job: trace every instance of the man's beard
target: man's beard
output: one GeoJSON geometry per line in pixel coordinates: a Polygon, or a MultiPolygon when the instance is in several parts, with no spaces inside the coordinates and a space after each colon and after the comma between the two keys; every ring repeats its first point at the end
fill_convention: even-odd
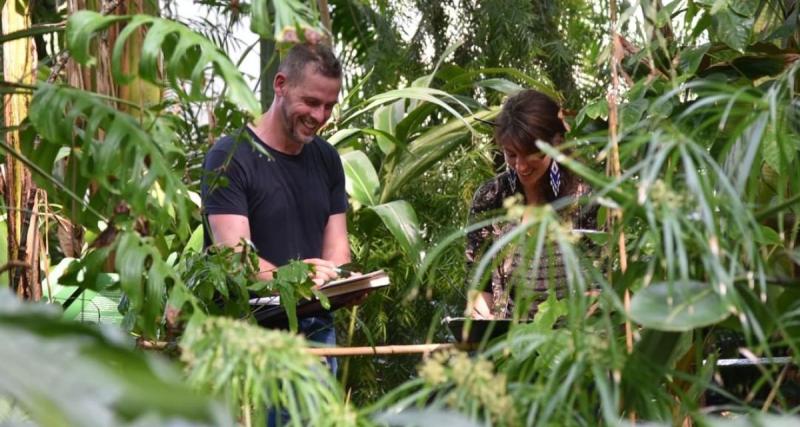
{"type": "Polygon", "coordinates": [[[312,142],[316,134],[316,132],[309,136],[304,136],[299,133],[295,126],[295,122],[292,121],[289,113],[288,108],[285,102],[281,107],[281,111],[285,127],[291,139],[298,143],[305,144],[312,142]]]}

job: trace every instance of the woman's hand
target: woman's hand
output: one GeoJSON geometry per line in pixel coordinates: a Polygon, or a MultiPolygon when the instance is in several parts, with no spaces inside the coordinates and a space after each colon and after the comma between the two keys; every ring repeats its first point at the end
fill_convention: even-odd
{"type": "Polygon", "coordinates": [[[474,319],[495,319],[491,309],[493,305],[493,297],[491,293],[486,292],[473,291],[468,291],[468,298],[467,302],[466,315],[474,319]]]}

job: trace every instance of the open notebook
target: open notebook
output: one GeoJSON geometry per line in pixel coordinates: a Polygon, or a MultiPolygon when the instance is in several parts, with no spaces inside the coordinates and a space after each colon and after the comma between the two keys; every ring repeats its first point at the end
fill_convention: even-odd
{"type": "MultiPolygon", "coordinates": [[[[345,278],[339,279],[325,283],[318,290],[329,298],[340,295],[355,293],[362,293],[390,285],[389,277],[382,269],[364,274],[358,274],[345,278]]],[[[251,305],[280,305],[280,296],[267,296],[265,297],[254,298],[249,300],[251,305]]]]}
{"type": "MultiPolygon", "coordinates": [[[[297,304],[297,317],[315,316],[328,311],[332,311],[350,305],[364,295],[376,290],[390,285],[389,277],[382,269],[365,274],[355,275],[349,277],[328,282],[319,287],[319,291],[329,298],[330,308],[326,310],[318,299],[302,300],[297,304]]],[[[280,296],[269,296],[250,299],[250,304],[253,308],[253,314],[260,325],[270,327],[286,327],[288,319],[284,310],[280,303],[280,296]]]]}

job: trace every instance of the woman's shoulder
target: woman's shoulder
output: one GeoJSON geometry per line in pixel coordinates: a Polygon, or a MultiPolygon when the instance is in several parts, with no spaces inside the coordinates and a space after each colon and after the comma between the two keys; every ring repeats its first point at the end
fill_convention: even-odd
{"type": "Polygon", "coordinates": [[[512,174],[508,172],[503,172],[488,180],[481,184],[475,192],[472,202],[471,212],[475,213],[495,209],[502,207],[503,200],[515,193],[514,182],[514,178],[512,174]]]}

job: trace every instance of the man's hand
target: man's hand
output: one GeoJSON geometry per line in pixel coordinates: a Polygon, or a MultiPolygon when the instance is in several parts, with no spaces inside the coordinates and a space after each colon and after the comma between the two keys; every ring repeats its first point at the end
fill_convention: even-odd
{"type": "Polygon", "coordinates": [[[336,265],[331,261],[318,258],[311,258],[303,260],[304,263],[311,265],[314,269],[314,273],[312,279],[317,287],[320,286],[326,282],[337,278],[336,265]]]}

